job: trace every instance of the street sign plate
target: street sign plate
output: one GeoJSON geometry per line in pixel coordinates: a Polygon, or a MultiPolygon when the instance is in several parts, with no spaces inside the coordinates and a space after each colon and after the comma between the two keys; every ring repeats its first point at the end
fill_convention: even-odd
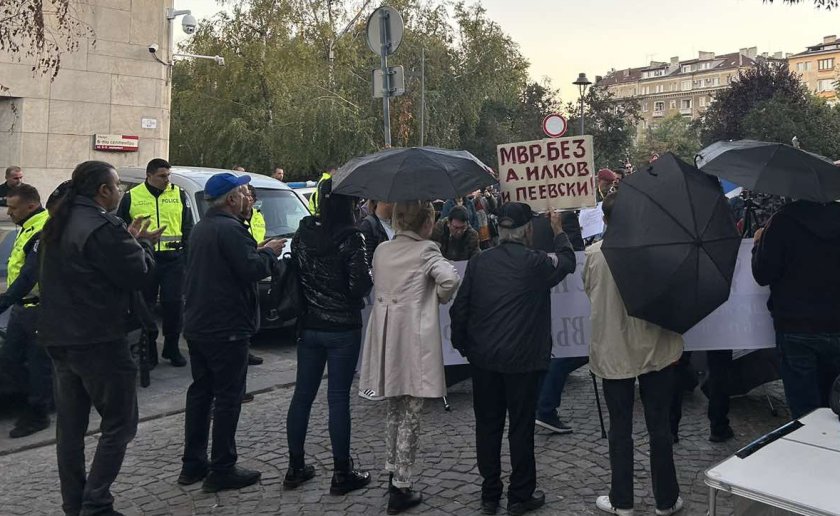
{"type": "MultiPolygon", "coordinates": [[[[393,97],[405,94],[405,75],[403,66],[396,66],[394,67],[389,67],[391,91],[388,97],[393,97]]],[[[373,98],[381,98],[386,96],[383,87],[383,73],[381,69],[373,69],[373,98]]]]}
{"type": "Polygon", "coordinates": [[[548,137],[557,138],[561,137],[567,132],[568,126],[567,120],[559,114],[553,113],[544,118],[542,126],[544,132],[548,137]]]}
{"type": "Polygon", "coordinates": [[[404,25],[403,20],[399,12],[391,6],[382,6],[374,11],[368,19],[367,26],[367,42],[370,49],[377,55],[381,55],[381,48],[383,43],[387,45],[386,50],[387,55],[394,54],[402,41],[404,30],[404,25]],[[385,19],[385,34],[383,34],[381,19],[384,15],[385,19]]]}

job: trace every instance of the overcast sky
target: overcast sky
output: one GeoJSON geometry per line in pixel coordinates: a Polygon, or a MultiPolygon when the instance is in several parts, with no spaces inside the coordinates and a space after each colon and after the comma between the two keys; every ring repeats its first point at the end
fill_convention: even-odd
{"type": "MultiPolygon", "coordinates": [[[[591,80],[613,68],[639,67],[651,60],[668,61],[673,55],[685,59],[696,58],[699,50],[727,53],[746,47],[758,47],[759,52],[801,52],[806,46],[820,42],[825,35],[840,35],[840,11],[815,10],[811,0],[796,6],[787,5],[778,0],[773,5],[751,0],[482,0],[489,16],[521,46],[521,51],[531,62],[531,74],[534,79],[550,78],[565,100],[571,100],[577,95],[571,83],[579,72],[585,72],[591,80]]],[[[220,9],[215,0],[175,0],[175,8],[192,10],[197,17],[210,16],[220,9]]],[[[391,61],[399,65],[399,51],[391,61]]]]}

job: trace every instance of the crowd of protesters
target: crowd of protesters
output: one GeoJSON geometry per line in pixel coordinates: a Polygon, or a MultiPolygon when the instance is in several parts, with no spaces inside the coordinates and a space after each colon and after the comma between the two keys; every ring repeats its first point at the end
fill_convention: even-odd
{"type": "MultiPolygon", "coordinates": [[[[609,417],[610,490],[594,502],[600,511],[625,516],[634,514],[633,409],[637,381],[649,437],[651,475],[657,515],[670,515],[683,509],[672,448],[678,438],[681,392],[694,379],[681,335],[628,315],[597,238],[586,247],[575,212],[536,215],[526,203],[504,203],[489,189],[444,202],[438,214],[433,203],[368,201],[360,218],[356,200],[333,192],[329,171],[319,180],[310,215],[302,220],[291,242],[291,260],[278,261],[286,240],[254,238],[256,192],[248,189],[249,176],[220,173],[208,179],[204,192],[210,207],[195,227],[176,212],[178,251],[186,246],[183,324],[193,381],[186,394],[183,465],[177,481],[184,486],[200,482],[205,492],[242,488],[260,481],[260,472],[239,467],[235,436],[245,389],[249,341],[259,328],[257,281],[292,267],[299,281],[302,309],[298,318],[297,378],[286,421],[289,466],[282,485],[287,489],[298,489],[315,476],[305,445],[313,403],[327,369],[328,421],[334,463],[330,494],[343,495],[369,485],[372,476],[353,461],[350,398],[360,354],[358,391],[365,400],[384,401],[385,470],[389,473],[387,513],[398,514],[422,503],[413,468],[420,446],[423,401],[446,396],[439,309],[450,301],[452,344],[472,365],[476,452],[481,484],[480,513],[497,514],[503,494],[501,447],[507,419],[512,469],[507,490],[507,513],[521,515],[544,505],[546,496],[538,489],[533,435],[537,425],[561,434],[573,431],[557,415],[567,375],[586,364],[601,381],[609,417]],[[577,268],[576,251],[584,251],[583,287],[591,302],[593,330],[588,358],[551,358],[551,289],[577,268]],[[363,335],[362,308],[375,284],[370,317],[363,335]],[[452,261],[469,261],[461,278],[452,261]]],[[[43,209],[34,187],[11,183],[4,197],[13,221],[22,227],[15,274],[0,301],[3,310],[15,304],[14,323],[36,319],[40,348],[34,345],[33,323],[24,324],[22,344],[2,347],[3,370],[26,365],[35,379],[44,360],[33,352],[42,348],[51,361],[57,416],[57,460],[65,514],[116,514],[110,489],[137,428],[136,367],[125,332],[143,299],[140,292],[159,282],[168,264],[163,244],[177,239],[144,217],[111,215],[121,204],[118,174],[107,162],[81,163],[43,209]],[[102,434],[90,470],[85,469],[84,440],[91,404],[102,414],[102,434]]],[[[840,204],[797,201],[785,204],[755,232],[752,267],[757,283],[770,286],[769,308],[776,328],[786,398],[794,419],[828,403],[830,384],[840,371],[840,204]]],[[[733,436],[727,417],[729,393],[710,377],[710,441],[720,442],[733,436]]],[[[597,193],[606,226],[612,221],[616,192],[623,174],[604,169],[597,173],[597,193]]],[[[42,428],[51,399],[33,387],[31,426],[42,428]]],[[[177,365],[186,361],[167,339],[163,355],[177,365]]],[[[146,173],[166,177],[167,162],[154,160],[146,173]]],[[[179,320],[164,323],[164,339],[181,329],[179,320]]],[[[125,213],[142,197],[133,195],[121,202],[125,213]]],[[[7,182],[23,180],[19,169],[6,172],[7,182]]],[[[164,196],[168,180],[150,192],[164,196]]]]}

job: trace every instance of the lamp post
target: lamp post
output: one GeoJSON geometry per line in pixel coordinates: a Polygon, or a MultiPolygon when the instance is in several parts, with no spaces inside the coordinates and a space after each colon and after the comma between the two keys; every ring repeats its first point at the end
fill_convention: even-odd
{"type": "Polygon", "coordinates": [[[580,99],[580,135],[582,136],[584,133],[584,97],[587,87],[593,84],[587,78],[585,73],[580,73],[576,81],[571,84],[577,85],[579,89],[580,99]]]}

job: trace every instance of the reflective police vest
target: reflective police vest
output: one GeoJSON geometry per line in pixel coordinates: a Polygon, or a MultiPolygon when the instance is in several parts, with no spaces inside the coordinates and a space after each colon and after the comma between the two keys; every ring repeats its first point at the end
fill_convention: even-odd
{"type": "MultiPolygon", "coordinates": [[[[41,232],[48,218],[48,212],[44,210],[31,216],[24,222],[15,239],[11,253],[8,260],[7,273],[7,286],[12,285],[19,276],[24,264],[26,257],[25,249],[30,240],[41,232]]],[[[37,294],[38,288],[37,283],[32,292],[37,294]]]]}
{"type": "Polygon", "coordinates": [[[258,244],[262,242],[265,238],[266,232],[266,228],[265,219],[261,212],[255,209],[252,211],[252,216],[249,222],[249,230],[252,235],[258,244]]]}
{"type": "Polygon", "coordinates": [[[130,196],[130,204],[129,215],[132,221],[140,216],[148,216],[151,222],[148,231],[154,231],[162,226],[166,226],[159,242],[155,247],[155,251],[175,251],[181,249],[182,233],[182,219],[184,206],[181,199],[181,189],[171,183],[157,198],[150,192],[145,183],[132,188],[129,192],[130,196]]]}
{"type": "Polygon", "coordinates": [[[319,214],[320,209],[319,202],[319,193],[322,182],[326,180],[331,179],[332,175],[328,172],[324,172],[318,182],[315,190],[310,197],[309,204],[309,210],[311,214],[315,215],[319,214]]]}

